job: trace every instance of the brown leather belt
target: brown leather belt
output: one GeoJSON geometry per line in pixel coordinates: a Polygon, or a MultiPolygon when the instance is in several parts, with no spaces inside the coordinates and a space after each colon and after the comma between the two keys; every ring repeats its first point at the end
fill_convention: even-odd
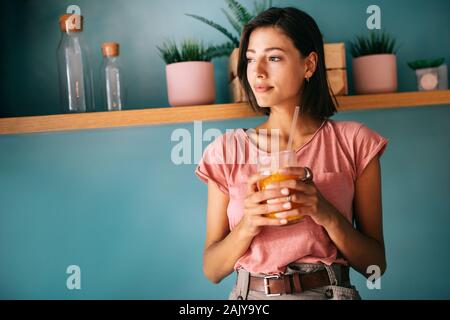
{"type": "MultiPolygon", "coordinates": [[[[249,284],[249,289],[255,291],[263,292],[268,296],[277,296],[284,294],[300,293],[312,289],[329,285],[331,285],[327,270],[323,268],[322,270],[305,274],[297,273],[282,275],[276,275],[263,277],[259,277],[250,275],[249,284]]],[[[349,271],[348,267],[342,267],[341,277],[341,282],[349,282],[349,271]]]]}

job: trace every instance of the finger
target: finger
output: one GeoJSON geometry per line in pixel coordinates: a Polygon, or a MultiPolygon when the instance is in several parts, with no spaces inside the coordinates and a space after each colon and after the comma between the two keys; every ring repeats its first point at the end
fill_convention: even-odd
{"type": "Polygon", "coordinates": [[[283,202],[285,203],[271,204],[262,204],[254,207],[248,208],[247,209],[247,214],[254,215],[264,215],[266,214],[280,212],[293,208],[293,204],[290,202],[283,202]]]}
{"type": "Polygon", "coordinates": [[[316,188],[314,184],[310,184],[297,180],[289,179],[291,180],[286,180],[278,182],[275,182],[270,184],[271,188],[286,188],[290,189],[292,194],[292,190],[294,190],[302,192],[305,194],[310,195],[314,195],[316,192],[316,188]]]}
{"type": "Polygon", "coordinates": [[[275,215],[276,218],[280,219],[299,218],[303,216],[304,214],[302,206],[297,208],[280,212],[277,212],[275,215]]]}
{"type": "Polygon", "coordinates": [[[253,193],[248,198],[251,203],[258,204],[262,202],[267,200],[281,197],[285,197],[290,194],[290,190],[287,188],[277,188],[275,189],[267,189],[253,193]]]}
{"type": "Polygon", "coordinates": [[[274,204],[284,202],[289,202],[291,198],[290,199],[288,195],[287,197],[283,197],[271,199],[267,200],[267,203],[270,204],[274,204]]]}
{"type": "Polygon", "coordinates": [[[301,205],[304,206],[313,205],[315,202],[316,196],[312,195],[309,195],[302,192],[294,192],[296,193],[292,193],[290,200],[293,204],[293,206],[297,206],[301,205]]]}
{"type": "Polygon", "coordinates": [[[283,197],[272,199],[267,200],[268,205],[269,204],[274,204],[290,202],[294,204],[294,205],[297,204],[306,205],[314,202],[314,196],[305,194],[306,193],[300,192],[292,192],[290,197],[283,197]]]}
{"type": "Polygon", "coordinates": [[[247,182],[247,193],[250,194],[258,191],[257,182],[262,179],[266,178],[268,177],[259,173],[256,173],[249,178],[247,182]]]}
{"type": "Polygon", "coordinates": [[[257,216],[259,217],[255,217],[254,220],[255,224],[259,226],[277,226],[286,225],[288,222],[288,220],[283,218],[281,219],[273,218],[269,218],[261,216],[257,216]]]}

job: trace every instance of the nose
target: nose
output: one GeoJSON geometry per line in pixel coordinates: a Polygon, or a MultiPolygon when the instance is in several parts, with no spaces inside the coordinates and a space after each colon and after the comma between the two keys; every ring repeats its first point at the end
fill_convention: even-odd
{"type": "Polygon", "coordinates": [[[261,79],[265,79],[267,76],[266,68],[264,60],[260,59],[255,62],[254,70],[254,74],[256,78],[261,79]]]}

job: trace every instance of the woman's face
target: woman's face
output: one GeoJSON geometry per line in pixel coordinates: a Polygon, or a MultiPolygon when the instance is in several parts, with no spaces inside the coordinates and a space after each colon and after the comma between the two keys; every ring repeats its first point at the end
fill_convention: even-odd
{"type": "Polygon", "coordinates": [[[280,29],[273,27],[266,27],[256,29],[251,33],[247,53],[247,78],[255,96],[259,106],[264,107],[287,104],[298,105],[305,76],[306,67],[305,62],[299,51],[294,45],[291,39],[283,33],[280,29]]]}

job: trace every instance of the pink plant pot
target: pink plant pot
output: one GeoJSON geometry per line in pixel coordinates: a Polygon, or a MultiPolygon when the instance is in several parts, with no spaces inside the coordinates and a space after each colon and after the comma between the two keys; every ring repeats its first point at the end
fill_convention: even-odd
{"type": "Polygon", "coordinates": [[[378,54],[374,55],[370,55],[354,58],[352,62],[353,68],[353,74],[355,93],[358,94],[365,94],[388,93],[397,91],[397,70],[396,55],[392,54],[378,54]]]}
{"type": "Polygon", "coordinates": [[[211,62],[195,61],[190,62],[183,62],[170,64],[166,66],[166,76],[167,82],[168,98],[170,105],[174,107],[181,106],[202,105],[215,103],[215,90],[214,67],[211,62]]]}

